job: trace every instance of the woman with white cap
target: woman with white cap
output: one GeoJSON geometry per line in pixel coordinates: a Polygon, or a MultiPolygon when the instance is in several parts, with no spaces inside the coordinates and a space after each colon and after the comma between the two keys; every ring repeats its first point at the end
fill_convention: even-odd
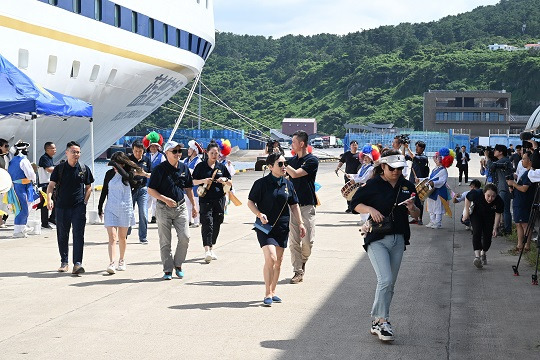
{"type": "Polygon", "coordinates": [[[371,220],[365,223],[362,229],[366,234],[364,238],[364,245],[377,277],[377,288],[371,314],[373,318],[370,331],[382,341],[391,341],[395,339],[389,321],[389,309],[394,292],[394,288],[405,248],[409,244],[410,232],[408,218],[409,214],[414,217],[419,215],[420,200],[414,194],[415,186],[401,174],[406,164],[405,156],[395,150],[386,150],[381,156],[372,178],[366,182],[365,186],[359,188],[351,201],[351,207],[354,213],[369,213],[371,220]]]}
{"type": "Polygon", "coordinates": [[[37,195],[32,183],[36,181],[36,175],[29,160],[27,159],[28,149],[31,144],[20,141],[14,145],[15,150],[14,157],[9,161],[8,171],[14,184],[14,189],[19,201],[20,207],[20,211],[15,218],[14,225],[15,223],[13,237],[26,237],[26,233],[28,230],[26,226],[29,214],[29,203],[31,203],[35,200],[37,195]]]}
{"type": "MultiPolygon", "coordinates": [[[[199,155],[203,153],[202,147],[194,140],[190,140],[188,143],[188,157],[184,159],[184,163],[189,169],[192,175],[197,164],[198,164],[202,161],[199,155]]],[[[190,227],[199,227],[200,223],[200,216],[198,213],[196,218],[191,217],[193,205],[185,193],[185,198],[188,209],[189,219],[189,223],[190,227]]],[[[199,207],[199,198],[197,192],[198,186],[194,186],[193,191],[195,202],[196,209],[200,208],[199,207]]]]}

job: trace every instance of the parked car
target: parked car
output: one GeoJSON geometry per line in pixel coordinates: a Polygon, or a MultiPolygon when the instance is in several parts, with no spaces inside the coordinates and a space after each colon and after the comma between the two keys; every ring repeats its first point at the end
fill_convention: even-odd
{"type": "Polygon", "coordinates": [[[321,138],[315,138],[311,140],[311,145],[315,148],[323,148],[324,146],[324,140],[321,138]]]}

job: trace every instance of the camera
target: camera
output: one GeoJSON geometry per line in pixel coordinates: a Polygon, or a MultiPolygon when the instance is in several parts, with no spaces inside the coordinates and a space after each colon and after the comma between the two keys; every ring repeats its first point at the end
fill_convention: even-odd
{"type": "Polygon", "coordinates": [[[409,134],[402,134],[395,137],[398,139],[399,144],[410,144],[409,134]]]}
{"type": "Polygon", "coordinates": [[[484,152],[487,151],[491,154],[494,150],[494,148],[490,146],[486,146],[478,145],[476,148],[476,152],[481,155],[484,155],[484,152]]]}

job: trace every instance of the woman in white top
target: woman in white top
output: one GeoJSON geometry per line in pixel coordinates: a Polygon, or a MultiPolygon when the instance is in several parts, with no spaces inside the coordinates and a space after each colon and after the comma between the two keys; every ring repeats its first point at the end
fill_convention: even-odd
{"type": "Polygon", "coordinates": [[[132,201],[131,189],[135,185],[134,174],[145,176],[147,175],[138,165],[133,162],[122,152],[117,152],[112,155],[109,165],[113,167],[114,175],[110,174],[106,177],[110,178],[107,184],[107,200],[104,212],[104,226],[106,227],[109,238],[108,250],[110,263],[106,270],[110,274],[114,274],[117,270],[122,271],[126,270],[126,266],[124,258],[126,249],[127,232],[129,227],[135,225],[135,219],[132,201]],[[118,263],[118,267],[115,266],[116,250],[116,244],[118,240],[120,253],[118,263]]]}

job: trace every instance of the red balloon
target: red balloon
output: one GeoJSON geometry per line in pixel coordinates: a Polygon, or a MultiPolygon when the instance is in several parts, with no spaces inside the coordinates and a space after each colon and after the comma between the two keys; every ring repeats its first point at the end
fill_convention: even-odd
{"type": "Polygon", "coordinates": [[[146,136],[144,136],[142,141],[144,148],[147,149],[149,147],[150,143],[146,136]]]}
{"type": "Polygon", "coordinates": [[[313,149],[314,148],[310,145],[308,145],[307,149],[308,153],[312,153],[313,149]]]}
{"type": "Polygon", "coordinates": [[[159,139],[158,143],[161,147],[163,144],[164,140],[162,135],[160,133],[159,135],[159,139]]]}
{"type": "Polygon", "coordinates": [[[294,156],[297,154],[295,152],[292,148],[291,150],[291,155],[294,156]]]}

